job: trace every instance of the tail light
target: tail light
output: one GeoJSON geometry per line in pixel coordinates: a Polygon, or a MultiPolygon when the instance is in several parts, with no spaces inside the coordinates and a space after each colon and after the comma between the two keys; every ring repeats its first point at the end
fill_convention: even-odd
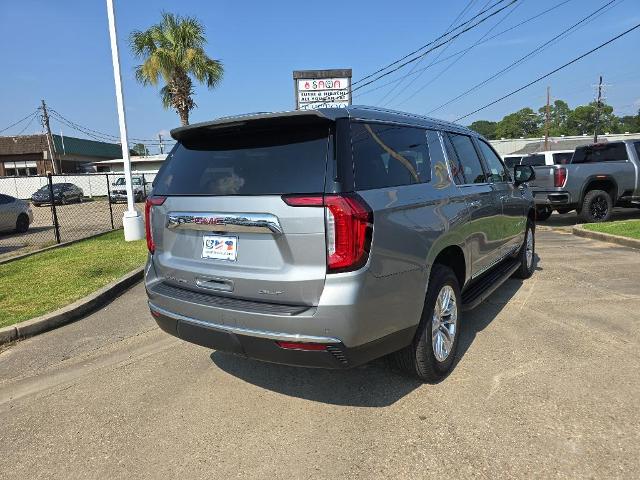
{"type": "Polygon", "coordinates": [[[324,207],[325,211],[325,219],[327,254],[327,272],[332,273],[356,270],[367,262],[371,241],[373,222],[373,215],[370,208],[362,198],[356,194],[331,194],[327,195],[288,195],[281,197],[289,206],[324,207]]]}
{"type": "Polygon", "coordinates": [[[567,177],[567,172],[566,168],[562,167],[561,167],[554,169],[554,186],[557,187],[564,187],[567,177]]]}
{"type": "Polygon", "coordinates": [[[167,197],[159,196],[154,196],[150,197],[147,197],[145,204],[145,228],[147,245],[149,252],[153,254],[155,250],[155,244],[153,239],[152,226],[151,227],[152,219],[152,207],[162,205],[165,201],[167,197]]]}

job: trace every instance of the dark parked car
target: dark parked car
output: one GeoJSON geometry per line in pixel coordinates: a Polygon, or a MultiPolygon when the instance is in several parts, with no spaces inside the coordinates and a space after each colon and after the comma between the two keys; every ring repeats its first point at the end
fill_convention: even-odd
{"type": "MultiPolygon", "coordinates": [[[[81,202],[84,196],[83,191],[81,188],[71,183],[60,183],[52,185],[53,193],[53,201],[57,204],[65,204],[73,202],[81,202]]],[[[52,203],[49,186],[45,185],[39,189],[32,195],[31,199],[34,206],[39,206],[52,203]]]]}

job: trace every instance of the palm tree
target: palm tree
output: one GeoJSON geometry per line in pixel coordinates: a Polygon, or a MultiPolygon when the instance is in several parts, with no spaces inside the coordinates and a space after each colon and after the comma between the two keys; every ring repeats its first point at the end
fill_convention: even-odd
{"type": "Polygon", "coordinates": [[[194,17],[185,17],[163,12],[161,22],[144,31],[133,31],[130,36],[130,45],[135,57],[143,59],[143,63],[135,68],[136,79],[144,85],[157,85],[161,77],[165,84],[160,91],[164,108],[174,108],[179,115],[182,125],[189,125],[189,113],[196,105],[193,99],[194,91],[192,78],[212,89],[216,87],[222,78],[224,70],[221,62],[209,57],[204,50],[206,42],[203,25],[194,17]]]}

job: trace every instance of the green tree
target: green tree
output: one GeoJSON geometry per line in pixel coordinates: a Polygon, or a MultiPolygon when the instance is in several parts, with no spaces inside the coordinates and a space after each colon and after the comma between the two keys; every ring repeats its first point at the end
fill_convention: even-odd
{"type": "Polygon", "coordinates": [[[492,139],[496,138],[495,134],[497,123],[492,121],[484,120],[479,120],[472,123],[469,128],[477,132],[482,135],[488,139],[492,139]]]}
{"type": "MultiPolygon", "coordinates": [[[[567,121],[568,133],[571,135],[594,134],[597,109],[597,102],[592,102],[587,105],[582,105],[575,108],[570,114],[567,121]]],[[[613,107],[602,103],[600,107],[600,114],[598,124],[598,133],[616,133],[620,130],[619,119],[613,113],[613,107]]]]}
{"type": "MultiPolygon", "coordinates": [[[[568,135],[568,120],[571,113],[572,112],[568,104],[562,100],[555,100],[554,102],[550,107],[550,125],[549,132],[550,136],[568,135]]],[[[544,126],[546,119],[546,105],[538,109],[541,119],[541,123],[542,133],[544,133],[544,126]]]]}
{"type": "Polygon", "coordinates": [[[211,89],[216,87],[223,77],[224,69],[221,61],[210,58],[204,51],[206,43],[205,30],[202,24],[194,17],[185,17],[163,12],[161,22],[143,31],[133,31],[130,36],[130,46],[135,56],[142,59],[143,63],[135,68],[136,79],[144,85],[157,85],[161,78],[165,84],[160,91],[164,108],[174,108],[180,117],[182,125],[188,125],[190,112],[196,105],[193,100],[194,90],[192,78],[211,89]]]}
{"type": "Polygon", "coordinates": [[[620,118],[620,132],[625,133],[623,132],[635,133],[640,132],[640,108],[635,116],[631,115],[624,116],[620,118]]]}
{"type": "Polygon", "coordinates": [[[145,156],[149,154],[149,152],[147,148],[144,144],[140,143],[133,145],[132,151],[133,151],[135,155],[141,156],[145,156]]]}
{"type": "Polygon", "coordinates": [[[531,108],[527,107],[514,113],[507,115],[497,124],[495,132],[496,138],[513,138],[539,136],[541,123],[540,118],[531,108]]]}

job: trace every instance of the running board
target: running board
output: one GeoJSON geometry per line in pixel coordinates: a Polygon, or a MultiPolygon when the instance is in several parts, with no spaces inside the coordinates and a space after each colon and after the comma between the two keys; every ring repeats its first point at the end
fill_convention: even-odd
{"type": "Polygon", "coordinates": [[[507,280],[508,280],[519,267],[520,263],[519,259],[508,259],[501,263],[485,274],[467,288],[462,294],[462,311],[470,310],[476,307],[482,302],[507,280]]]}

